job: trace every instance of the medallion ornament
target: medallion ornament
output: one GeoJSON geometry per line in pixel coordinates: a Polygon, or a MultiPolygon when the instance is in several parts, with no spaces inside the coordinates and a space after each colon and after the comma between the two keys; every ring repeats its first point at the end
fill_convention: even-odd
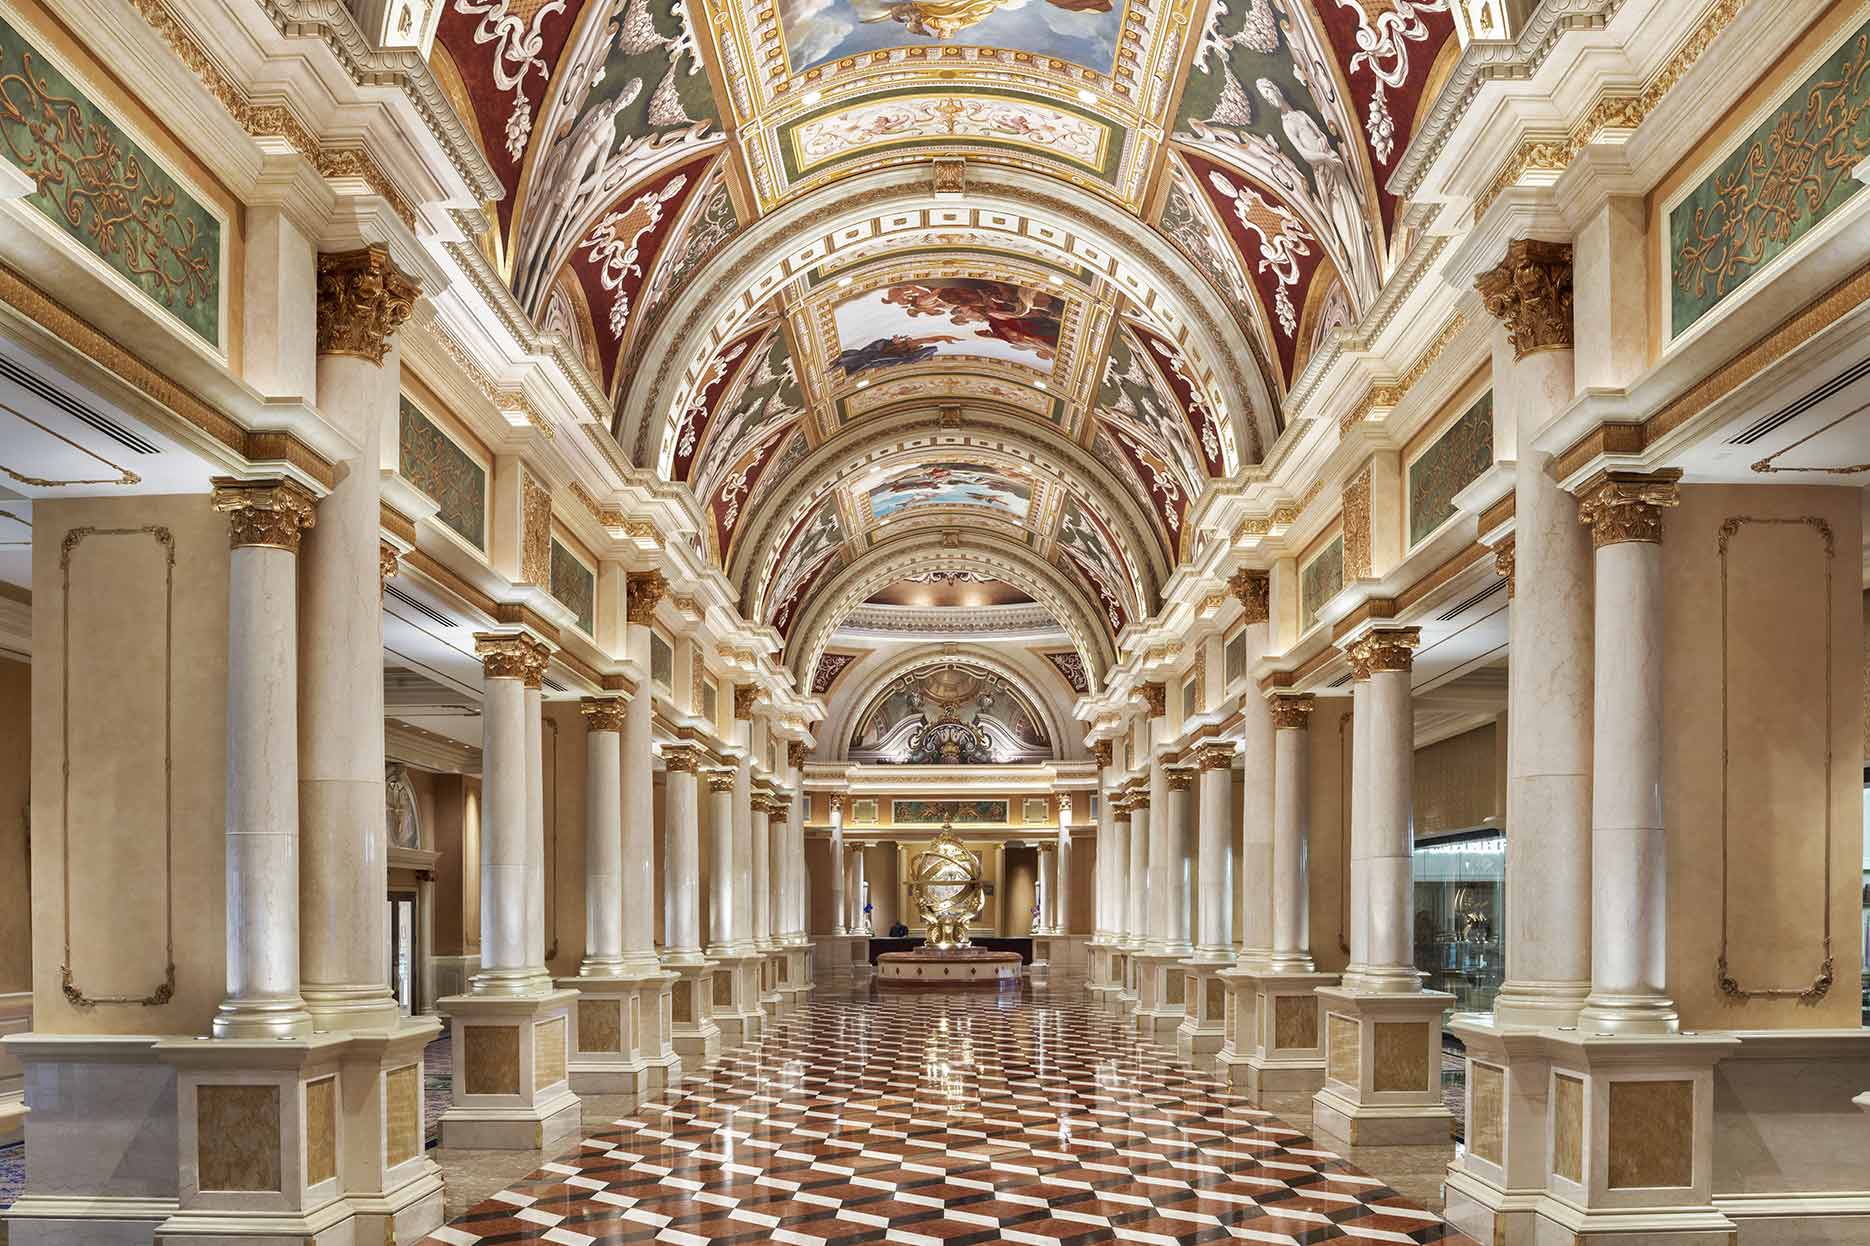
{"type": "Polygon", "coordinates": [[[1138,685],[1138,694],[1146,705],[1150,717],[1163,717],[1166,712],[1166,685],[1161,682],[1146,682],[1138,685]]]}
{"type": "Polygon", "coordinates": [[[377,244],[355,251],[319,254],[317,265],[317,353],[322,356],[351,356],[367,359],[380,366],[396,333],[409,317],[421,292],[418,283],[396,270],[385,247],[377,244]]]}
{"type": "Polygon", "coordinates": [[[291,481],[276,479],[248,481],[222,477],[213,479],[212,506],[229,517],[231,547],[271,547],[297,553],[302,532],[315,524],[315,501],[307,491],[291,481]]]}
{"type": "Polygon", "coordinates": [[[585,719],[588,732],[613,732],[620,733],[623,729],[628,703],[623,697],[583,698],[580,704],[581,712],[585,719]]]}
{"type": "Polygon", "coordinates": [[[1315,697],[1310,694],[1278,694],[1269,699],[1269,708],[1274,728],[1280,730],[1306,730],[1315,707],[1315,697]]]}
{"type": "Polygon", "coordinates": [[[1573,348],[1573,277],[1571,244],[1523,239],[1510,243],[1501,265],[1477,278],[1476,285],[1489,313],[1506,325],[1516,358],[1522,359],[1538,351],[1573,348]]]}
{"type": "Polygon", "coordinates": [[[1663,534],[1662,509],[1679,505],[1680,469],[1669,469],[1648,474],[1607,472],[1585,485],[1580,493],[1579,520],[1590,527],[1594,548],[1629,542],[1661,543],[1663,534]]]}
{"type": "Polygon", "coordinates": [[[1345,651],[1355,670],[1359,667],[1366,673],[1359,678],[1366,678],[1377,673],[1406,672],[1412,669],[1413,651],[1420,645],[1420,628],[1377,629],[1346,646],[1345,651]]]}
{"type": "Polygon", "coordinates": [[[643,572],[629,572],[627,579],[627,619],[630,624],[647,625],[653,623],[656,607],[668,591],[667,583],[661,572],[652,570],[643,572]]]}
{"type": "Polygon", "coordinates": [[[1240,602],[1243,608],[1243,622],[1249,625],[1267,622],[1270,616],[1270,577],[1269,572],[1242,568],[1229,579],[1229,589],[1240,602]]]}

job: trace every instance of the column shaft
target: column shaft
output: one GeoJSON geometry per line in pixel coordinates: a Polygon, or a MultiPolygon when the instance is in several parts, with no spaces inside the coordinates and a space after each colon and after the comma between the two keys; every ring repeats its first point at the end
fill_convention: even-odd
{"type": "Polygon", "coordinates": [[[1364,859],[1368,835],[1364,825],[1368,817],[1370,802],[1367,787],[1369,764],[1368,732],[1372,715],[1368,671],[1359,671],[1353,661],[1352,701],[1353,705],[1349,866],[1349,912],[1346,918],[1349,947],[1348,962],[1342,978],[1347,987],[1361,977],[1369,961],[1368,935],[1369,893],[1364,859]]]}
{"type": "Polygon", "coordinates": [[[1054,908],[1054,926],[1058,934],[1069,934],[1071,917],[1072,871],[1071,857],[1073,848],[1071,826],[1072,805],[1068,797],[1059,803],[1060,824],[1058,836],[1056,873],[1057,885],[1054,908]]]}
{"type": "Polygon", "coordinates": [[[1056,894],[1058,881],[1056,845],[1041,844],[1039,849],[1040,907],[1037,923],[1037,930],[1049,933],[1056,929],[1056,894]]]}
{"type": "Polygon", "coordinates": [[[664,932],[665,957],[673,963],[694,963],[703,959],[700,924],[700,861],[696,751],[691,748],[673,747],[666,750],[664,932]]]}
{"type": "Polygon", "coordinates": [[[636,690],[625,709],[621,738],[621,794],[620,803],[622,848],[620,886],[623,906],[621,955],[627,972],[642,973],[656,969],[654,883],[653,698],[647,685],[636,690]]]}
{"type": "Polygon", "coordinates": [[[755,879],[753,853],[753,823],[751,807],[751,778],[750,761],[743,757],[735,767],[733,795],[733,942],[742,954],[754,949],[755,879]]]}
{"type": "Polygon", "coordinates": [[[525,691],[517,670],[510,674],[488,675],[484,683],[482,710],[483,726],[481,856],[481,972],[472,983],[474,993],[524,994],[531,983],[527,924],[527,848],[525,691]]]}
{"type": "Polygon", "coordinates": [[[1349,646],[1353,667],[1366,673],[1356,739],[1361,753],[1362,795],[1367,811],[1354,822],[1354,855],[1362,865],[1366,910],[1364,941],[1366,958],[1355,987],[1366,991],[1411,992],[1420,990],[1420,976],[1413,964],[1412,842],[1413,784],[1412,651],[1420,639],[1416,628],[1375,629],[1349,646]]]}
{"type": "Polygon", "coordinates": [[[1231,744],[1218,744],[1202,749],[1197,758],[1200,767],[1199,858],[1199,934],[1196,955],[1203,960],[1225,961],[1233,959],[1233,922],[1235,861],[1232,828],[1231,744]]]}
{"type": "Polygon", "coordinates": [[[711,957],[735,954],[734,894],[735,890],[734,829],[734,773],[730,768],[709,771],[708,777],[711,803],[709,941],[706,953],[711,957]]]}
{"type": "Polygon", "coordinates": [[[1311,696],[1278,697],[1272,706],[1275,727],[1274,829],[1273,846],[1273,948],[1269,967],[1278,972],[1311,973],[1315,967],[1309,951],[1309,742],[1307,730],[1313,703],[1311,696]]]}
{"type": "Polygon", "coordinates": [[[580,970],[580,976],[615,976],[622,966],[624,907],[622,888],[623,859],[621,793],[621,742],[616,720],[622,707],[611,701],[586,701],[583,708],[587,719],[586,749],[585,859],[586,951],[580,970]]]}
{"type": "Polygon", "coordinates": [[[846,867],[842,826],[842,797],[832,796],[830,804],[831,820],[830,843],[830,877],[834,923],[833,933],[843,935],[849,931],[845,897],[845,875],[846,867]]]}
{"type": "Polygon", "coordinates": [[[525,730],[526,867],[526,907],[525,914],[529,966],[535,969],[542,988],[549,986],[549,977],[545,971],[547,944],[545,901],[545,829],[544,822],[542,689],[530,675],[525,682],[524,698],[525,730]]]}
{"type": "Polygon", "coordinates": [[[1132,805],[1130,814],[1129,873],[1126,883],[1128,904],[1125,936],[1127,945],[1140,950],[1148,943],[1150,878],[1148,873],[1151,854],[1150,810],[1146,797],[1132,805]]]}
{"type": "Polygon", "coordinates": [[[749,813],[749,848],[750,862],[748,879],[751,914],[750,936],[758,947],[764,950],[772,945],[770,922],[770,887],[771,883],[770,822],[763,797],[755,797],[749,813]]]}
{"type": "Polygon", "coordinates": [[[1193,833],[1193,804],[1189,790],[1194,774],[1182,769],[1171,771],[1159,764],[1156,769],[1162,772],[1168,815],[1161,819],[1161,832],[1152,848],[1161,847],[1163,854],[1163,868],[1159,874],[1163,887],[1159,928],[1156,932],[1162,954],[1183,956],[1192,955],[1193,833]]]}

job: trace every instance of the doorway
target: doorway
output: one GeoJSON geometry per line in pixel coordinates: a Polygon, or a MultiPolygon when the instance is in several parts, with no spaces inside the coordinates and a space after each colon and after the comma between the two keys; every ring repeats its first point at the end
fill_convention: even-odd
{"type": "Polygon", "coordinates": [[[416,893],[392,891],[388,899],[388,924],[390,983],[402,1015],[410,1015],[416,1010],[416,893]]]}

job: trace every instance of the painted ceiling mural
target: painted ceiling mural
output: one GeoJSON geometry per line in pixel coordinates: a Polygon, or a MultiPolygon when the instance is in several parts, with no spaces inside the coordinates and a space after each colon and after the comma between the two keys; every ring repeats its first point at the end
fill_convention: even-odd
{"type": "Polygon", "coordinates": [[[515,317],[562,338],[612,404],[625,455],[692,489],[708,518],[700,544],[735,579],[745,611],[787,633],[814,584],[930,525],[1015,541],[1073,583],[1114,634],[1147,615],[1207,484],[1257,461],[1277,429],[1276,403],[1330,333],[1363,315],[1397,261],[1397,203],[1384,187],[1455,47],[1448,0],[788,0],[760,7],[716,0],[447,0],[433,62],[505,190],[485,211],[479,251],[515,317]],[[1154,285],[1099,242],[1095,227],[1041,209],[1019,218],[970,202],[968,186],[994,187],[996,168],[1045,179],[1132,221],[1196,273],[1200,290],[1154,285]],[[715,263],[773,234],[769,220],[824,186],[914,168],[945,205],[881,213],[864,227],[791,225],[750,262],[715,263]],[[958,434],[830,479],[839,447],[912,419],[958,434]],[[1248,350],[1216,353],[1214,330],[1190,328],[1196,306],[1244,336],[1248,350]],[[1028,428],[1037,456],[964,431],[984,425],[1028,428]],[[672,316],[719,290],[734,298],[731,315],[672,316]],[[681,357],[655,367],[673,339],[681,357]]]}

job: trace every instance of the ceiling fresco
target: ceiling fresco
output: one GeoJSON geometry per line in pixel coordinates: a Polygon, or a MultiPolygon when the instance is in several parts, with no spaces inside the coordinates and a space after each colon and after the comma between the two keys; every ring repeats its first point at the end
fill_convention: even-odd
{"type": "Polygon", "coordinates": [[[813,587],[926,531],[1014,542],[1093,605],[1111,637],[1149,614],[1208,483],[1255,463],[1278,432],[1278,400],[1333,331],[1360,318],[1397,262],[1399,206],[1384,186],[1456,49],[1448,0],[776,0],[447,0],[432,60],[499,178],[505,195],[462,218],[510,315],[562,339],[610,404],[623,455],[691,488],[704,512],[706,549],[739,588],[743,610],[786,634],[813,587]]]}

